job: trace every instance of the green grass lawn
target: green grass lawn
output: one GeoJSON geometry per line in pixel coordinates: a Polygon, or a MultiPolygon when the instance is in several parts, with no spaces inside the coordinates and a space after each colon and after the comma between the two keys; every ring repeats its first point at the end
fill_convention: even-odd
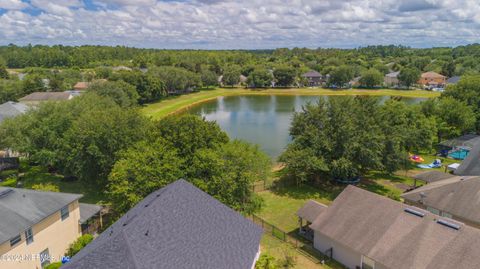
{"type": "Polygon", "coordinates": [[[218,88],[216,89],[206,90],[190,94],[170,97],[159,102],[148,105],[141,109],[144,114],[155,119],[159,119],[176,112],[181,111],[193,105],[210,100],[214,99],[220,96],[258,95],[345,95],[360,95],[383,96],[396,96],[422,98],[431,98],[440,96],[439,92],[435,92],[420,90],[396,90],[388,89],[366,90],[357,89],[337,90],[318,88],[303,88],[281,89],[275,89],[255,90],[240,88],[218,88]]]}
{"type": "Polygon", "coordinates": [[[296,249],[292,246],[276,238],[269,235],[263,235],[261,242],[261,252],[268,254],[272,256],[278,261],[285,259],[285,256],[288,255],[295,257],[296,263],[293,269],[338,269],[343,267],[337,263],[331,262],[327,262],[323,265],[321,262],[323,258],[311,253],[308,249],[296,249]]]}

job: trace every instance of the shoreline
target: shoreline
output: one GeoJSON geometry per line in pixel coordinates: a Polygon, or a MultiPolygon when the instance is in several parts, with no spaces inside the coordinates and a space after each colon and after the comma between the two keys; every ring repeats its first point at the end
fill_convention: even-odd
{"type": "Polygon", "coordinates": [[[360,95],[373,96],[395,96],[409,98],[434,98],[440,96],[440,92],[434,92],[422,90],[400,90],[384,89],[370,90],[356,89],[336,90],[321,88],[298,88],[276,89],[255,90],[242,88],[217,88],[215,89],[202,91],[173,97],[162,100],[156,103],[149,104],[141,108],[141,113],[154,119],[160,119],[170,115],[180,113],[193,106],[221,97],[248,95],[256,95],[263,96],[267,95],[288,96],[356,96],[360,95]]]}

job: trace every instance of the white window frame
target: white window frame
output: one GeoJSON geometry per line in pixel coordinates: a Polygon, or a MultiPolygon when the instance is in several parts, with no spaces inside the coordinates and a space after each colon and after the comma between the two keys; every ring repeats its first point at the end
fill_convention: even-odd
{"type": "MultiPolygon", "coordinates": [[[[371,261],[373,264],[371,266],[372,269],[375,269],[375,260],[374,260],[371,258],[367,256],[362,255],[361,258],[361,268],[364,269],[363,265],[364,267],[365,258],[369,260],[367,261],[371,261]]],[[[369,266],[371,265],[366,264],[369,266]]]]}
{"type": "Polygon", "coordinates": [[[42,251],[39,255],[40,262],[41,268],[45,268],[47,266],[51,263],[51,258],[49,253],[49,249],[47,247],[46,249],[42,251]]]}
{"type": "Polygon", "coordinates": [[[33,232],[32,228],[28,228],[30,229],[25,230],[25,236],[26,244],[28,245],[34,242],[33,232]]]}
{"type": "Polygon", "coordinates": [[[61,217],[61,219],[62,221],[68,218],[69,216],[69,207],[68,205],[63,207],[62,207],[60,211],[61,217]]]}

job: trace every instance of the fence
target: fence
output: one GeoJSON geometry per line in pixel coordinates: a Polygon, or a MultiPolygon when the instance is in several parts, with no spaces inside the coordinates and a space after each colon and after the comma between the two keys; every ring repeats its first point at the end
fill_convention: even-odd
{"type": "Polygon", "coordinates": [[[321,252],[314,248],[312,243],[307,241],[304,239],[300,239],[293,236],[279,228],[269,223],[256,215],[253,214],[246,217],[251,220],[256,224],[260,226],[264,231],[264,233],[274,237],[284,242],[289,244],[295,248],[299,253],[316,263],[323,263],[325,260],[330,262],[337,263],[329,257],[332,256],[321,252]]]}
{"type": "Polygon", "coordinates": [[[252,191],[255,192],[260,192],[268,190],[272,187],[272,183],[271,182],[269,183],[266,181],[263,181],[259,182],[255,182],[252,186],[252,191]]]}

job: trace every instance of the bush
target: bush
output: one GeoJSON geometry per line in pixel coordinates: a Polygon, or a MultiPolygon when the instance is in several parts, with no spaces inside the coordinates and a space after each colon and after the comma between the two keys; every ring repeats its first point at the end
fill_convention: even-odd
{"type": "Polygon", "coordinates": [[[0,181],[0,186],[5,187],[16,187],[17,185],[17,178],[16,176],[12,176],[1,182],[0,181]]]}
{"type": "Polygon", "coordinates": [[[48,265],[43,269],[57,269],[61,267],[62,265],[62,263],[60,262],[55,262],[57,263],[53,263],[48,265]]]}
{"type": "Polygon", "coordinates": [[[87,245],[93,240],[93,236],[89,234],[85,234],[77,239],[76,241],[71,244],[68,250],[65,255],[66,256],[71,257],[78,253],[79,251],[87,245]]]}
{"type": "Polygon", "coordinates": [[[60,192],[59,186],[55,185],[51,183],[38,183],[40,184],[36,184],[32,185],[31,189],[35,190],[44,191],[56,192],[60,192]]]}
{"type": "Polygon", "coordinates": [[[269,254],[263,253],[259,258],[255,265],[255,269],[274,269],[278,268],[276,264],[275,258],[269,254]]]}
{"type": "Polygon", "coordinates": [[[16,170],[4,170],[6,171],[1,171],[0,174],[0,179],[5,179],[10,178],[14,176],[17,176],[15,175],[19,172],[16,170]]]}

